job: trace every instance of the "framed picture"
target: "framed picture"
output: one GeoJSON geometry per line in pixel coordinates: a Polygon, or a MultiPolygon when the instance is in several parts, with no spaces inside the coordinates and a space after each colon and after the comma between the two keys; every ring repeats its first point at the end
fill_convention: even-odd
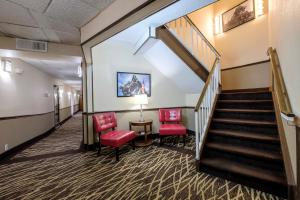
{"type": "Polygon", "coordinates": [[[117,72],[117,97],[130,97],[139,94],[147,94],[150,98],[151,94],[151,74],[139,73],[121,72],[117,72]]]}
{"type": "Polygon", "coordinates": [[[247,0],[245,1],[231,9],[226,12],[222,14],[223,28],[223,32],[229,31],[230,30],[234,28],[252,20],[255,18],[255,11],[254,0],[247,0]]]}

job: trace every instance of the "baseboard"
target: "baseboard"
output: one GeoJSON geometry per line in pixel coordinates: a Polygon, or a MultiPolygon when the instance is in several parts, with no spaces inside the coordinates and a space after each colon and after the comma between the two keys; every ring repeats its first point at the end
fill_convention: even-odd
{"type": "Polygon", "coordinates": [[[31,146],[40,140],[48,136],[55,131],[55,127],[52,127],[52,128],[42,134],[35,137],[17,146],[12,148],[5,152],[0,155],[0,161],[7,159],[15,155],[19,152],[31,146]]]}
{"type": "Polygon", "coordinates": [[[68,120],[72,118],[72,115],[68,117],[67,118],[60,122],[59,123],[60,126],[67,122],[68,120]]]}

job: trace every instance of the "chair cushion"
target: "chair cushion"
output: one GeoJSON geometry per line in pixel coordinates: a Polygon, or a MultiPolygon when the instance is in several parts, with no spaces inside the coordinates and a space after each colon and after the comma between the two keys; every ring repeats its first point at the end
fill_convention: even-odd
{"type": "Polygon", "coordinates": [[[107,112],[109,113],[105,113],[97,114],[93,115],[93,119],[95,130],[98,134],[101,131],[117,127],[117,125],[116,116],[114,112],[107,112]]]}
{"type": "Polygon", "coordinates": [[[160,122],[180,122],[182,118],[181,109],[176,108],[174,109],[159,109],[159,118],[160,122]]]}
{"type": "Polygon", "coordinates": [[[124,130],[115,130],[101,135],[100,138],[101,144],[108,146],[114,147],[119,147],[130,141],[136,137],[136,135],[134,131],[124,130]]]}
{"type": "Polygon", "coordinates": [[[186,128],[181,124],[162,124],[160,127],[159,131],[160,135],[186,135],[186,128]]]}

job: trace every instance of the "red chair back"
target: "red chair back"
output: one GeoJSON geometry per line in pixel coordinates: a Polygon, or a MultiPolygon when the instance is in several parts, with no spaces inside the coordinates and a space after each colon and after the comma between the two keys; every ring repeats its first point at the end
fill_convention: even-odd
{"type": "Polygon", "coordinates": [[[105,113],[97,114],[93,115],[93,119],[95,131],[98,133],[105,130],[111,129],[117,127],[117,123],[116,116],[114,112],[107,112],[109,113],[105,113]]]}
{"type": "Polygon", "coordinates": [[[182,119],[181,109],[177,108],[175,109],[159,109],[159,118],[160,122],[164,123],[165,122],[175,122],[179,123],[182,119]]]}

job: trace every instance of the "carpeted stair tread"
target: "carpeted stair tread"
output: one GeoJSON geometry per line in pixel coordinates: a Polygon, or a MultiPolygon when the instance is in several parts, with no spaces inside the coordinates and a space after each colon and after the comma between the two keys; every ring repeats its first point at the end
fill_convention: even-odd
{"type": "Polygon", "coordinates": [[[267,169],[264,169],[257,167],[246,165],[226,159],[218,158],[203,158],[201,161],[201,165],[204,165],[220,170],[241,175],[258,179],[265,181],[267,181],[278,184],[283,185],[287,184],[286,183],[285,178],[280,174],[271,171],[267,169]]]}
{"type": "Polygon", "coordinates": [[[219,103],[273,103],[273,101],[271,100],[218,100],[219,103]]]}
{"type": "Polygon", "coordinates": [[[237,124],[249,125],[266,126],[277,126],[276,122],[269,121],[265,121],[249,120],[233,119],[223,118],[213,118],[213,120],[211,121],[216,122],[224,123],[237,124]]]}
{"type": "Polygon", "coordinates": [[[258,94],[262,94],[271,93],[268,91],[255,91],[257,92],[253,91],[235,91],[237,92],[229,91],[222,91],[222,93],[220,94],[224,95],[228,95],[243,94],[254,95],[258,94]]]}
{"type": "Polygon", "coordinates": [[[276,143],[280,142],[279,138],[278,137],[274,135],[258,133],[246,132],[230,130],[222,129],[212,129],[208,131],[210,132],[209,133],[216,135],[227,137],[232,137],[246,140],[250,140],[266,142],[276,142],[276,143]]]}
{"type": "Polygon", "coordinates": [[[257,158],[269,160],[278,161],[282,161],[282,155],[276,152],[271,152],[264,150],[259,150],[261,149],[247,147],[234,145],[221,143],[213,142],[209,142],[205,145],[209,148],[221,151],[230,152],[230,153],[242,155],[257,158]]]}
{"type": "Polygon", "coordinates": [[[222,94],[227,93],[225,94],[230,93],[269,93],[270,91],[270,89],[268,88],[258,88],[254,89],[250,88],[251,89],[243,89],[227,90],[222,90],[221,94],[222,92],[222,94]]]}
{"type": "Polygon", "coordinates": [[[221,112],[230,112],[245,113],[274,113],[274,110],[266,109],[230,109],[232,108],[225,109],[220,108],[216,109],[216,111],[221,112]]]}

